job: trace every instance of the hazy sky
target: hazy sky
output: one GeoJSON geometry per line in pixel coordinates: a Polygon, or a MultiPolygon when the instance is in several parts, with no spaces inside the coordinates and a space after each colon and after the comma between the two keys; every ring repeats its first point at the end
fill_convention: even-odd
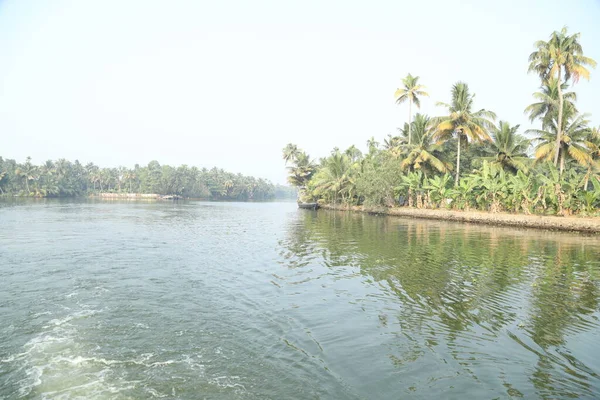
{"type": "MultiPolygon", "coordinates": [[[[434,107],[435,101],[448,101],[451,84],[464,79],[476,94],[476,107],[494,110],[500,118],[527,129],[530,125],[523,113],[540,81],[533,75],[527,75],[527,58],[535,40],[546,39],[552,31],[567,25],[572,32],[581,32],[584,52],[600,62],[600,4],[599,0],[440,1],[264,0],[158,1],[142,0],[54,1],[0,0],[0,155],[22,161],[30,154],[37,164],[49,159],[65,158],[107,166],[145,164],[152,160],[174,165],[216,166],[284,183],[286,174],[280,152],[285,143],[294,142],[315,157],[326,156],[335,145],[343,149],[354,143],[362,149],[371,135],[381,141],[407,119],[407,107],[394,105],[393,93],[407,73],[419,75],[432,97],[423,101],[422,111],[433,115],[441,112],[434,107]]],[[[577,84],[580,110],[594,113],[591,121],[600,125],[600,68],[592,73],[592,81],[577,84]]]]}

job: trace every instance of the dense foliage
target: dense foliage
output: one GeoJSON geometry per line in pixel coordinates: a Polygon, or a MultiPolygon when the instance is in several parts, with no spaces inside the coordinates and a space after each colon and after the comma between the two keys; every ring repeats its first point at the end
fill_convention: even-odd
{"type": "Polygon", "coordinates": [[[176,168],[168,165],[161,165],[156,161],[152,161],[146,166],[136,165],[132,170],[124,167],[112,168],[101,168],[91,163],[84,166],[78,161],[72,162],[62,159],[55,161],[48,161],[42,165],[34,165],[29,157],[23,164],[0,157],[0,195],[11,195],[41,197],[72,197],[101,193],[144,193],[180,195],[184,197],[220,200],[264,200],[273,199],[277,194],[282,198],[289,198],[295,196],[295,191],[284,186],[275,186],[267,180],[227,172],[221,169],[213,168],[209,170],[183,165],[176,168]]]}
{"type": "Polygon", "coordinates": [[[396,136],[388,135],[381,146],[373,137],[367,141],[368,152],[363,154],[353,146],[345,151],[334,149],[329,156],[316,162],[294,144],[288,144],[284,149],[284,159],[289,166],[289,182],[300,189],[300,201],[318,201],[333,204],[384,206],[406,205],[421,208],[446,208],[566,215],[575,213],[591,215],[597,213],[600,206],[600,128],[590,127],[588,115],[578,112],[576,92],[567,90],[582,78],[590,79],[588,67],[595,68],[596,62],[585,55],[579,42],[580,34],[570,34],[564,29],[552,33],[548,41],[539,41],[534,44],[536,50],[529,56],[529,71],[537,74],[541,80],[540,91],[533,94],[534,103],[524,109],[532,122],[539,121],[539,127],[526,130],[523,135],[519,133],[519,125],[514,126],[506,121],[498,121],[495,112],[475,108],[475,96],[464,81],[452,86],[449,103],[437,103],[447,110],[444,115],[432,117],[420,114],[412,115],[412,104],[419,106],[419,96],[427,96],[424,86],[418,83],[419,78],[409,74],[395,94],[397,104],[409,102],[409,120],[396,136]]]}

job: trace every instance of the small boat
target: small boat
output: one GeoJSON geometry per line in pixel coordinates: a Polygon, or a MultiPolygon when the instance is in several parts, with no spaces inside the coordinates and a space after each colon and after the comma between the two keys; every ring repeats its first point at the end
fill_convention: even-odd
{"type": "Polygon", "coordinates": [[[165,200],[178,200],[183,199],[183,197],[178,195],[163,195],[165,196],[161,196],[160,199],[165,200]]]}
{"type": "Polygon", "coordinates": [[[318,203],[314,202],[315,203],[303,203],[299,202],[298,205],[299,208],[304,209],[310,209],[315,210],[319,208],[319,207],[318,203]]]}

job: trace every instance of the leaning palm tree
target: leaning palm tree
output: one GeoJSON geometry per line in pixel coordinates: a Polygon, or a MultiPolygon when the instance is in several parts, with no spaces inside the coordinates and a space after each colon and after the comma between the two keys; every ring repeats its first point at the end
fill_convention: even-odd
{"type": "MultiPolygon", "coordinates": [[[[558,80],[555,78],[550,78],[548,81],[544,82],[539,91],[532,94],[536,102],[530,105],[525,109],[525,113],[529,114],[529,118],[531,122],[539,118],[542,122],[542,129],[546,128],[551,124],[552,116],[558,112],[559,97],[558,88],[558,80]]],[[[560,86],[563,93],[563,108],[570,108],[569,112],[579,113],[574,103],[577,101],[577,96],[575,92],[563,92],[568,88],[568,84],[564,83],[560,86]]]]}
{"type": "Polygon", "coordinates": [[[413,142],[404,146],[406,156],[401,164],[401,169],[410,171],[421,170],[427,175],[435,171],[443,173],[449,172],[452,168],[451,165],[440,158],[442,149],[442,145],[434,140],[434,128],[429,117],[418,113],[412,122],[413,142]]]}
{"type": "Polygon", "coordinates": [[[297,145],[290,143],[289,143],[284,147],[283,152],[283,160],[284,158],[286,164],[289,162],[291,162],[298,156],[299,152],[297,145]]]}
{"type": "Polygon", "coordinates": [[[591,58],[584,56],[581,44],[579,43],[580,33],[569,35],[565,26],[560,32],[554,31],[551,35],[548,41],[538,41],[534,44],[537,49],[529,55],[529,62],[530,62],[528,71],[537,73],[544,83],[552,78],[557,80],[558,104],[557,114],[558,118],[555,128],[557,126],[553,158],[554,165],[558,167],[560,145],[563,133],[562,129],[565,125],[562,121],[563,116],[564,98],[562,91],[563,78],[565,83],[572,79],[573,83],[577,83],[581,77],[589,80],[590,72],[586,67],[596,67],[596,62],[591,58]]]}
{"type": "Polygon", "coordinates": [[[458,185],[460,172],[460,164],[461,146],[468,144],[469,140],[478,142],[491,141],[489,132],[494,126],[492,121],[496,119],[495,113],[482,109],[478,111],[472,111],[475,94],[470,93],[467,83],[462,82],[457,82],[453,87],[451,93],[451,104],[441,103],[437,104],[446,108],[448,112],[447,116],[438,117],[433,119],[435,126],[435,137],[443,141],[447,140],[455,136],[457,137],[457,147],[456,166],[455,185],[458,185]]]}
{"type": "Polygon", "coordinates": [[[587,115],[581,115],[565,113],[560,120],[563,125],[562,129],[559,129],[558,124],[559,119],[556,115],[549,129],[545,130],[531,129],[525,132],[537,135],[536,141],[538,142],[535,153],[536,162],[545,161],[549,161],[554,158],[555,153],[559,155],[560,166],[559,173],[563,173],[567,159],[573,159],[580,165],[589,168],[593,161],[592,155],[590,151],[591,145],[589,140],[590,132],[588,125],[587,115]],[[558,132],[562,132],[558,146],[555,140],[558,132]]]}
{"type": "Polygon", "coordinates": [[[488,149],[493,155],[490,157],[483,157],[492,164],[497,165],[506,171],[515,173],[519,170],[527,172],[530,160],[527,154],[530,144],[530,140],[517,133],[520,125],[516,125],[511,127],[509,123],[504,121],[499,121],[498,127],[492,130],[492,141],[489,142],[488,149]]]}
{"type": "Polygon", "coordinates": [[[411,142],[411,129],[410,125],[412,121],[412,106],[413,102],[420,109],[420,101],[419,96],[430,96],[423,90],[426,86],[418,84],[419,76],[413,76],[409,73],[402,81],[403,87],[396,90],[394,95],[397,104],[401,104],[407,101],[409,102],[409,113],[408,122],[409,126],[408,141],[409,145],[411,142]]]}

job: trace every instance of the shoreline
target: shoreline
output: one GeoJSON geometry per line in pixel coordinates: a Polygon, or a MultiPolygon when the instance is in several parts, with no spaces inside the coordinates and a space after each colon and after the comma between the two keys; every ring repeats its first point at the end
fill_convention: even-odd
{"type": "Polygon", "coordinates": [[[476,211],[463,211],[436,209],[421,209],[405,207],[392,207],[338,206],[323,203],[320,208],[328,210],[360,212],[364,213],[414,218],[421,219],[440,220],[481,224],[560,231],[591,233],[600,233],[600,218],[594,217],[568,217],[499,213],[476,211]]]}

